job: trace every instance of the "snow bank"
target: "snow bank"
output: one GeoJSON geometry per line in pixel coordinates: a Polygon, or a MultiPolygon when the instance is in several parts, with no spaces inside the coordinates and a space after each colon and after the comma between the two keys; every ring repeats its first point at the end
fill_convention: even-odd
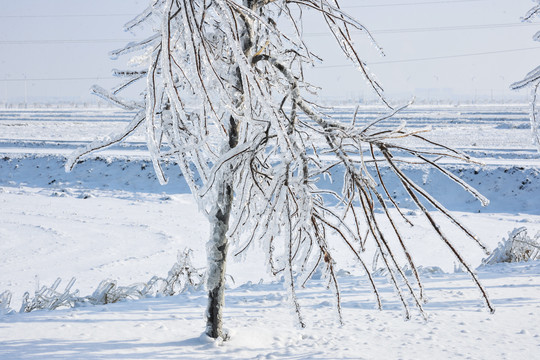
{"type": "MultiPolygon", "coordinates": [[[[88,159],[77,165],[70,174],[64,172],[65,157],[61,155],[21,155],[0,157],[0,186],[42,188],[55,192],[61,196],[71,193],[82,197],[85,190],[121,191],[128,197],[129,193],[174,194],[188,194],[189,189],[178,168],[174,163],[163,163],[164,171],[171,180],[167,185],[161,186],[156,177],[150,160],[143,157],[128,159],[124,157],[97,157],[88,159]]],[[[491,201],[489,207],[484,207],[470,195],[435,169],[430,169],[417,165],[408,164],[403,166],[404,171],[416,182],[421,185],[451,211],[540,214],[540,168],[533,165],[488,165],[483,167],[465,164],[450,164],[445,167],[478,190],[491,201]]],[[[387,168],[381,167],[382,173],[390,175],[385,181],[395,200],[404,208],[414,209],[414,204],[409,200],[398,180],[387,168]]],[[[325,179],[328,186],[338,190],[341,186],[341,175],[339,169],[333,169],[332,180],[325,179]]]]}

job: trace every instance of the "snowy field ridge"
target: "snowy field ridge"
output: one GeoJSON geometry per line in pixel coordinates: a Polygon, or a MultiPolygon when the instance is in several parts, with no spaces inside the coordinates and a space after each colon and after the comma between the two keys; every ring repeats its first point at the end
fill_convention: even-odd
{"type": "MultiPolygon", "coordinates": [[[[0,158],[0,172],[7,174],[0,179],[0,186],[16,187],[20,186],[35,189],[40,189],[42,194],[53,196],[65,196],[69,195],[77,197],[92,196],[93,191],[106,192],[125,198],[138,197],[146,193],[161,195],[164,199],[171,194],[189,194],[189,189],[176,164],[171,162],[163,164],[166,174],[170,179],[169,183],[163,186],[158,183],[150,160],[144,157],[126,158],[126,156],[98,156],[87,160],[75,167],[72,173],[65,173],[64,168],[66,158],[61,155],[31,154],[11,155],[0,158]]],[[[515,212],[540,215],[540,207],[534,195],[540,193],[540,171],[534,160],[515,165],[515,160],[496,159],[493,165],[480,166],[472,164],[448,164],[444,167],[474,187],[490,200],[490,206],[484,207],[471,196],[436,170],[412,164],[403,166],[404,171],[416,182],[423,185],[430,193],[437,194],[437,198],[450,210],[474,212],[515,212]]],[[[395,190],[393,195],[397,200],[406,198],[406,192],[399,187],[398,179],[389,177],[388,186],[395,190]]],[[[332,179],[325,179],[333,189],[339,190],[342,185],[339,169],[335,169],[332,179]]],[[[415,208],[412,202],[399,201],[404,208],[415,208]]],[[[383,174],[391,173],[387,167],[381,166],[383,174]]]]}
{"type": "MultiPolygon", "coordinates": [[[[497,311],[489,315],[471,278],[459,270],[445,247],[434,241],[419,213],[405,200],[403,191],[397,187],[393,196],[418,224],[404,234],[416,263],[422,267],[421,275],[429,302],[424,306],[429,318],[426,323],[415,312],[412,321],[404,321],[401,306],[384,274],[375,277],[383,298],[383,313],[375,309],[375,300],[363,273],[347,256],[340,260],[339,280],[343,299],[344,325],[338,324],[332,292],[326,290],[327,280],[317,276],[297,293],[308,328],[298,330],[281,278],[268,275],[262,249],[254,247],[243,258],[230,261],[225,324],[233,337],[226,343],[209,342],[203,336],[206,295],[203,289],[169,297],[159,296],[95,306],[81,306],[20,314],[0,315],[0,359],[340,359],[524,359],[540,352],[540,261],[480,266],[485,255],[453,229],[447,233],[477,272],[497,311]]],[[[123,126],[130,116],[113,109],[0,110],[0,292],[12,292],[11,307],[18,310],[25,291],[32,293],[37,283],[50,286],[59,277],[64,278],[59,290],[74,276],[81,296],[91,295],[102,281],[109,278],[120,286],[144,282],[155,276],[165,277],[177,258],[178,249],[192,248],[194,268],[204,268],[208,223],[198,210],[174,163],[163,165],[170,182],[165,186],[159,186],[144,148],[142,133],[117,146],[91,156],[67,175],[63,168],[66,155],[75,148],[123,126]]],[[[493,250],[515,228],[525,227],[531,237],[540,231],[540,155],[531,147],[526,106],[500,105],[480,106],[414,106],[401,116],[417,127],[433,126],[432,138],[471,154],[486,163],[485,167],[448,162],[442,165],[472,185],[491,200],[490,206],[482,207],[467,193],[460,191],[437,172],[412,164],[403,165],[412,178],[431,192],[493,250]]],[[[344,118],[355,109],[341,107],[333,115],[344,118]]],[[[376,115],[377,107],[365,110],[365,121],[376,115]]],[[[341,186],[338,168],[333,176],[334,186],[341,186]]],[[[365,260],[372,266],[373,253],[366,253],[365,260]]]]}

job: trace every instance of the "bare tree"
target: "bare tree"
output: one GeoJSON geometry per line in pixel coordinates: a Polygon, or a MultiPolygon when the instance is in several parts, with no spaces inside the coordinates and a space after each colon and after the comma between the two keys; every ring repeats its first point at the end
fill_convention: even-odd
{"type": "Polygon", "coordinates": [[[368,246],[375,246],[409,318],[409,301],[413,301],[421,312],[424,299],[422,284],[399,224],[409,221],[389,194],[379,166],[388,167],[432,226],[435,232],[474,279],[491,310],[491,305],[477,278],[428,210],[429,205],[436,208],[484,249],[478,238],[422,188],[404,173],[393,152],[405,153],[440,171],[487,205],[487,200],[461,180],[437,164],[435,159],[445,156],[471,161],[468,156],[426,139],[420,130],[410,131],[403,125],[390,129],[381,128],[379,123],[400,111],[386,100],[381,87],[370,73],[353,44],[351,29],[360,30],[376,44],[367,30],[356,20],[341,10],[337,0],[155,0],[145,11],[125,26],[127,31],[146,23],[154,28],[154,34],[143,41],[132,43],[112,53],[114,57],[136,51],[141,54],[130,61],[143,69],[114,72],[126,81],[110,92],[95,86],[94,93],[126,109],[138,111],[133,121],[120,133],[76,151],[66,164],[67,171],[85,154],[121,141],[140,127],[146,127],[148,146],[158,178],[163,184],[167,181],[159,162],[165,159],[174,159],[182,171],[198,204],[211,223],[211,232],[207,247],[208,262],[207,277],[208,303],[206,333],[212,338],[226,337],[222,329],[226,261],[230,242],[235,246],[234,256],[238,256],[255,243],[264,246],[272,273],[284,273],[300,324],[304,325],[296,295],[297,286],[305,283],[322,263],[330,286],[335,292],[341,317],[340,296],[333,252],[334,242],[343,242],[365,271],[381,308],[379,292],[362,254],[368,246]],[[346,123],[339,122],[324,114],[322,108],[306,99],[313,88],[304,78],[303,69],[320,59],[311,53],[302,39],[302,14],[306,11],[316,12],[347,58],[357,67],[389,111],[372,123],[357,123],[357,113],[346,123]],[[146,79],[144,96],[138,103],[117,97],[119,91],[139,79],[146,79]],[[337,168],[343,173],[343,188],[338,192],[318,181],[337,168]],[[436,149],[425,151],[407,147],[399,141],[408,137],[436,149]],[[401,251],[414,274],[414,281],[407,278],[396,256],[401,251]],[[397,239],[398,247],[389,245],[392,238],[397,239]],[[383,211],[376,215],[376,207],[383,211]]]}
{"type": "MultiPolygon", "coordinates": [[[[512,90],[516,90],[531,86],[531,95],[530,104],[531,108],[530,113],[530,118],[533,141],[533,143],[537,148],[540,153],[540,120],[538,112],[538,92],[540,85],[540,65],[527,74],[524,79],[511,85],[512,90]]],[[[537,3],[537,4],[527,12],[527,14],[523,17],[522,21],[526,22],[530,22],[540,14],[540,0],[532,0],[537,3]]],[[[534,34],[533,39],[535,41],[540,41],[540,31],[534,34]]]]}

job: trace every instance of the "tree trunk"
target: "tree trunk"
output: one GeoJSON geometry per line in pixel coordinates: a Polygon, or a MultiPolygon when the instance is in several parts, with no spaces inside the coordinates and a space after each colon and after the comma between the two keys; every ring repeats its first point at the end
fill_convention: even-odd
{"type": "MultiPolygon", "coordinates": [[[[218,187],[217,202],[214,207],[211,217],[211,236],[207,244],[208,270],[208,278],[207,283],[208,297],[206,333],[209,337],[226,339],[227,335],[223,330],[223,311],[225,303],[225,280],[227,255],[229,244],[227,234],[229,227],[229,221],[232,208],[233,197],[232,174],[228,176],[222,174],[220,179],[215,179],[218,187]]],[[[252,39],[253,37],[251,24],[247,23],[247,19],[243,19],[244,29],[241,33],[241,38],[243,50],[247,55],[253,45],[252,39]]],[[[230,150],[238,146],[239,136],[239,125],[237,120],[231,115],[228,132],[229,138],[228,144],[230,150]]],[[[243,87],[240,69],[235,67],[236,81],[235,88],[239,90],[240,94],[236,100],[236,105],[239,109],[243,101],[242,91],[243,87]]],[[[244,0],[244,5],[253,9],[253,0],[244,0]]],[[[234,170],[229,167],[230,172],[234,170]]]]}
{"type": "Polygon", "coordinates": [[[218,199],[218,203],[215,207],[211,227],[212,234],[207,246],[208,265],[209,265],[207,282],[208,296],[207,318],[206,333],[209,337],[216,338],[220,337],[224,339],[227,337],[222,328],[222,321],[224,302],[225,280],[227,254],[229,245],[226,234],[229,226],[229,221],[233,195],[231,186],[224,182],[219,190],[218,199]]]}
{"type": "MultiPolygon", "coordinates": [[[[219,187],[217,197],[217,203],[214,207],[211,220],[211,236],[207,245],[208,269],[208,278],[207,282],[208,296],[206,335],[212,338],[218,338],[227,339],[227,334],[223,332],[222,323],[223,310],[225,303],[225,281],[227,256],[229,244],[227,235],[233,199],[232,176],[228,176],[222,175],[219,180],[219,187]]],[[[231,116],[230,120],[229,135],[229,146],[231,149],[237,146],[238,142],[238,124],[235,119],[231,116]]]]}

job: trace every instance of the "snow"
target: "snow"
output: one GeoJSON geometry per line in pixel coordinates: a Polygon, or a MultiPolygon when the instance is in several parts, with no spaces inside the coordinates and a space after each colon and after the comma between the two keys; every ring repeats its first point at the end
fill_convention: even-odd
{"type": "MultiPolygon", "coordinates": [[[[338,325],[333,295],[324,279],[311,280],[304,289],[295,289],[307,327],[299,331],[282,279],[268,275],[262,249],[251,248],[241,263],[232,258],[228,265],[228,286],[224,322],[233,337],[223,344],[204,338],[206,295],[204,291],[104,305],[0,316],[0,359],[59,358],[109,359],[319,359],[338,358],[361,359],[435,359],[439,358],[504,359],[531,358],[540,348],[540,261],[479,267],[484,254],[453,229],[448,234],[476,270],[497,310],[492,316],[487,312],[477,289],[466,273],[454,272],[454,262],[446,249],[432,240],[418,212],[411,208],[408,215],[419,220],[418,225],[404,233],[414,258],[424,269],[421,274],[429,301],[424,307],[429,318],[426,323],[416,311],[411,321],[404,321],[402,309],[386,276],[374,277],[381,290],[384,312],[379,312],[367,280],[349,257],[338,258],[344,325],[338,325]],[[439,266],[443,272],[430,272],[429,266],[439,266]]],[[[205,246],[209,233],[207,220],[199,211],[174,163],[163,165],[170,184],[160,186],[153,172],[149,156],[144,151],[142,134],[136,134],[125,143],[93,155],[67,175],[63,169],[66,156],[76,147],[123,127],[130,118],[117,110],[72,109],[0,110],[0,293],[6,290],[13,292],[11,307],[18,311],[24,291],[33,291],[36,283],[51,285],[57,277],[62,277],[61,290],[73,276],[82,296],[92,294],[100,281],[109,278],[123,285],[149,280],[154,275],[165,276],[176,260],[177,250],[193,248],[195,266],[205,266],[205,246]]],[[[418,126],[433,125],[432,138],[467,151],[489,165],[484,167],[447,163],[447,168],[477,188],[492,201],[485,209],[468,194],[440,181],[439,174],[410,165],[410,175],[429,189],[492,250],[512,229],[525,226],[531,236],[540,231],[540,158],[530,143],[529,129],[514,125],[528,122],[527,106],[494,104],[481,106],[415,106],[400,115],[418,126]]],[[[338,118],[355,110],[344,107],[333,112],[338,118]]],[[[365,108],[366,119],[378,108],[365,108]]],[[[398,190],[395,195],[398,202],[403,194],[398,190]]]]}
{"type": "MultiPolygon", "coordinates": [[[[429,359],[439,358],[508,359],[530,358],[539,349],[540,341],[539,316],[540,301],[538,297],[540,267],[537,263],[529,265],[516,265],[480,271],[480,277],[489,290],[498,313],[489,316],[478,302],[473,300],[477,295],[477,291],[464,274],[448,274],[425,280],[430,301],[426,308],[430,315],[428,322],[418,319],[404,322],[399,302],[387,301],[383,312],[373,309],[374,303],[370,298],[368,285],[359,277],[344,277],[340,279],[344,296],[344,325],[340,327],[333,317],[330,296],[321,282],[315,281],[299,294],[308,323],[306,330],[298,330],[294,325],[280,284],[244,285],[228,291],[224,321],[231,330],[232,339],[221,345],[208,341],[199,334],[204,325],[203,316],[205,300],[201,294],[186,294],[174,297],[142,300],[95,307],[12,315],[3,318],[0,356],[7,359],[81,357],[87,359],[119,358],[136,359],[349,359],[429,359]]],[[[386,296],[391,295],[392,289],[388,286],[386,296]]],[[[385,284],[384,278],[377,278],[378,282],[385,284]]]]}

